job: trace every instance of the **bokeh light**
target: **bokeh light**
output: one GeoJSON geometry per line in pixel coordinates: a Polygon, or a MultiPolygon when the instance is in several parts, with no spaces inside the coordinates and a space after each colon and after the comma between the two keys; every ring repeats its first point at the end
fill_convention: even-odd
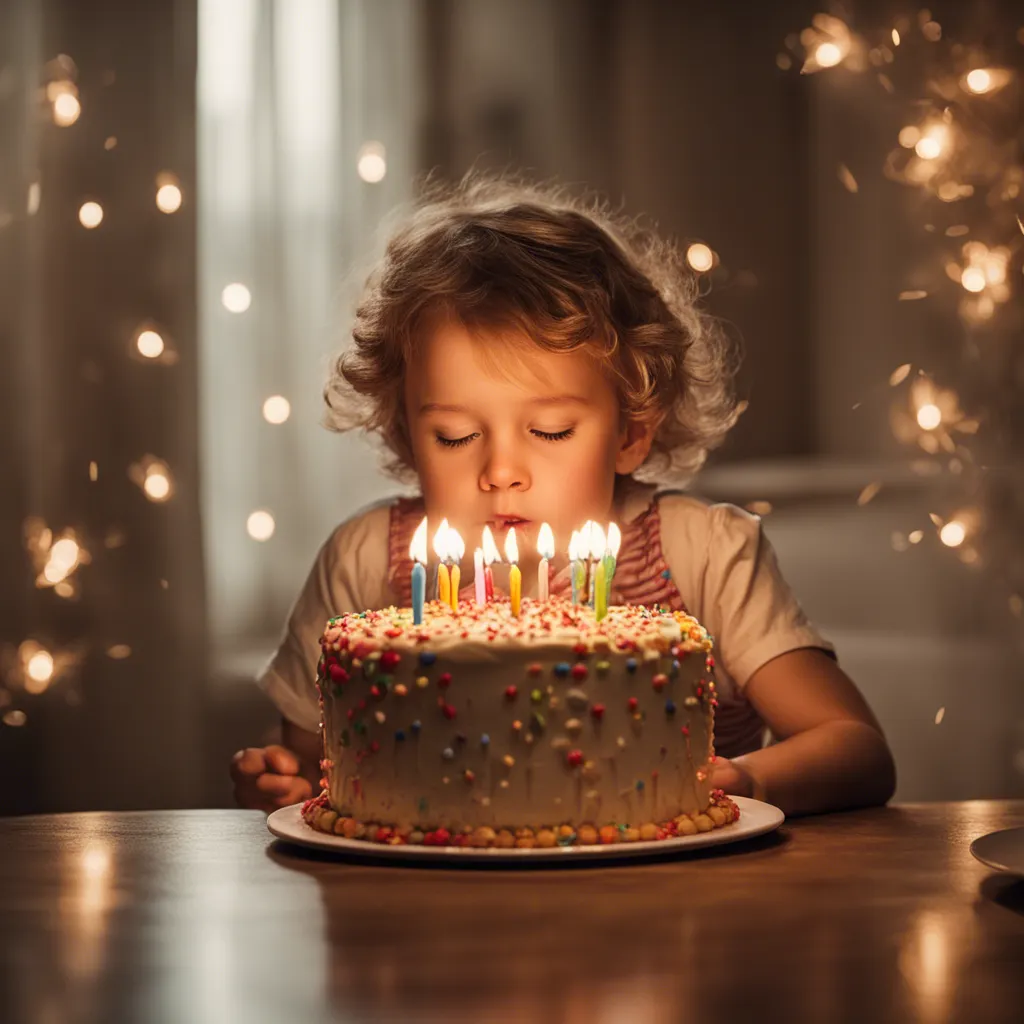
{"type": "Polygon", "coordinates": [[[98,202],[92,201],[88,201],[81,206],[79,210],[79,220],[83,227],[89,229],[93,229],[99,226],[103,219],[104,213],[102,206],[98,202]]]}
{"type": "Polygon", "coordinates": [[[942,421],[942,413],[938,406],[932,403],[927,403],[919,407],[916,416],[918,425],[923,429],[931,431],[939,427],[942,421]]]}
{"type": "Polygon", "coordinates": [[[715,261],[715,256],[710,247],[702,243],[694,243],[687,248],[686,255],[686,259],[691,268],[700,273],[704,273],[712,269],[715,261]]]}
{"type": "Polygon", "coordinates": [[[166,214],[171,214],[177,211],[181,207],[182,201],[182,194],[178,185],[173,183],[167,183],[160,186],[156,193],[156,204],[159,210],[166,214]]]}
{"type": "Polygon", "coordinates": [[[165,344],[161,335],[152,329],[147,329],[140,332],[136,340],[136,346],[139,353],[143,356],[150,359],[158,358],[165,351],[165,344]]]}
{"type": "Polygon", "coordinates": [[[60,127],[68,127],[74,124],[79,118],[81,111],[80,103],[76,95],[70,91],[65,91],[58,94],[53,101],[53,122],[60,127]]]}
{"type": "Polygon", "coordinates": [[[263,404],[263,416],[267,422],[276,425],[281,424],[288,420],[291,410],[290,403],[286,397],[279,395],[274,395],[267,398],[263,404]]]}
{"type": "Polygon", "coordinates": [[[365,182],[373,184],[378,183],[385,177],[387,169],[385,147],[379,141],[371,141],[363,144],[360,148],[357,158],[357,172],[360,178],[365,182]]]}
{"type": "Polygon", "coordinates": [[[221,296],[222,305],[230,312],[242,313],[249,309],[251,302],[251,292],[243,283],[234,282],[224,287],[221,296]]]}
{"type": "Polygon", "coordinates": [[[273,536],[276,525],[274,518],[271,513],[265,510],[256,510],[250,514],[247,520],[247,531],[250,537],[261,542],[267,541],[273,536]]]}

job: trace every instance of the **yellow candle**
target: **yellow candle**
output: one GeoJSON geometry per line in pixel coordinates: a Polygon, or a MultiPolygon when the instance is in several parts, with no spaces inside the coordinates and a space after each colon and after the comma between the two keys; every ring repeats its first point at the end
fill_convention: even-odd
{"type": "Polygon", "coordinates": [[[438,598],[442,604],[451,606],[451,592],[449,570],[447,566],[443,562],[439,565],[438,572],[438,598]]]}
{"type": "Polygon", "coordinates": [[[554,557],[555,543],[551,528],[548,523],[543,523],[540,528],[537,545],[540,558],[538,570],[538,600],[547,601],[549,597],[549,571],[550,559],[554,557]]]}
{"type": "Polygon", "coordinates": [[[509,576],[511,609],[514,617],[518,617],[520,613],[521,601],[521,589],[522,575],[518,565],[512,565],[509,576]]]}
{"type": "Polygon", "coordinates": [[[506,559],[511,565],[509,580],[510,600],[513,617],[518,617],[520,613],[521,601],[522,575],[517,564],[518,560],[518,549],[514,527],[509,530],[506,537],[505,546],[506,559]]]}
{"type": "Polygon", "coordinates": [[[595,616],[597,621],[601,621],[607,614],[608,608],[608,595],[605,582],[606,576],[606,569],[604,560],[603,558],[596,563],[595,582],[595,616]]]}
{"type": "Polygon", "coordinates": [[[450,580],[447,563],[450,554],[449,547],[449,525],[446,517],[441,523],[433,539],[434,550],[439,560],[438,575],[438,589],[437,598],[443,604],[451,606],[450,588],[450,580]]]}
{"type": "Polygon", "coordinates": [[[460,579],[460,565],[454,564],[450,570],[450,604],[453,611],[457,611],[458,607],[460,579]]]}

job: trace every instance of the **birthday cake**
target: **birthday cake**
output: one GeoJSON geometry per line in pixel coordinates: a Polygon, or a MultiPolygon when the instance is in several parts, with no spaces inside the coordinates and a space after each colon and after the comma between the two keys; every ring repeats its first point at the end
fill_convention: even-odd
{"type": "Polygon", "coordinates": [[[392,608],[331,618],[322,639],[318,671],[323,749],[321,794],[302,806],[305,822],[321,831],[381,843],[524,848],[662,839],[726,826],[739,816],[735,803],[710,787],[715,699],[713,643],[702,625],[685,613],[615,605],[599,620],[592,608],[554,599],[523,602],[516,617],[503,599],[483,605],[462,601],[456,611],[436,600],[425,605],[422,624],[414,625],[412,610],[392,608]]]}

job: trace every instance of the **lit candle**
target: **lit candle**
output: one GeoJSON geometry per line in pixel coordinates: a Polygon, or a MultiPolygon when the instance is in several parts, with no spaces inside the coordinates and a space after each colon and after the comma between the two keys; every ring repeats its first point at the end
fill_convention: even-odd
{"type": "MultiPolygon", "coordinates": [[[[598,523],[592,521],[588,524],[590,529],[589,544],[589,605],[597,611],[598,576],[606,546],[606,539],[604,531],[598,523]]],[[[603,573],[600,587],[603,589],[603,573]]]]}
{"type": "Polygon", "coordinates": [[[508,531],[505,543],[505,552],[507,561],[511,564],[509,579],[510,600],[513,617],[518,617],[520,613],[521,597],[521,572],[517,564],[518,560],[518,550],[514,527],[508,531]]]}
{"type": "Polygon", "coordinates": [[[538,570],[538,600],[547,601],[549,597],[549,560],[554,557],[555,543],[551,528],[548,523],[543,523],[539,532],[537,546],[540,559],[538,570]]]}
{"type": "Polygon", "coordinates": [[[570,570],[572,589],[572,605],[580,605],[586,582],[586,571],[584,557],[584,543],[580,531],[573,531],[571,537],[569,548],[570,570]]]}
{"type": "Polygon", "coordinates": [[[477,547],[474,552],[474,573],[475,599],[478,606],[483,606],[486,602],[486,589],[483,552],[482,548],[477,547]]]}
{"type": "Polygon", "coordinates": [[[441,523],[434,537],[433,542],[434,549],[439,559],[437,597],[441,603],[450,606],[451,602],[450,589],[450,579],[447,562],[448,551],[449,526],[446,517],[441,523]]]}
{"type": "Polygon", "coordinates": [[[465,545],[460,535],[454,528],[449,528],[447,543],[450,579],[450,604],[453,611],[458,611],[459,591],[461,573],[459,564],[465,552],[465,545]]]}
{"type": "Polygon", "coordinates": [[[605,600],[606,606],[611,605],[611,594],[612,582],[616,568],[616,563],[621,543],[621,532],[616,523],[610,523],[608,528],[606,550],[602,561],[605,568],[605,600]]]}
{"type": "Polygon", "coordinates": [[[493,563],[501,560],[501,556],[489,527],[485,526],[482,539],[484,563],[485,601],[493,601],[494,595],[493,573],[491,567],[493,563]]]}
{"type": "Polygon", "coordinates": [[[427,559],[427,520],[425,516],[414,533],[410,546],[410,555],[415,561],[411,574],[412,606],[414,626],[422,624],[426,585],[426,576],[425,563],[427,559]]]}

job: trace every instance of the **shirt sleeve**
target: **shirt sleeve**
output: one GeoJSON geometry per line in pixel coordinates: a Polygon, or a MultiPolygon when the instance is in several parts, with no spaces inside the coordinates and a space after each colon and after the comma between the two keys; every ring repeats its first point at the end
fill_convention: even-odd
{"type": "Polygon", "coordinates": [[[834,648],[810,622],[782,574],[773,548],[763,531],[760,518],[730,504],[709,504],[692,496],[678,493],[663,493],[658,501],[663,552],[686,608],[697,617],[714,638],[716,659],[738,688],[742,688],[758,668],[779,655],[800,648],[820,648],[834,657],[834,648]]]}
{"type": "Polygon", "coordinates": [[[387,574],[387,532],[390,516],[389,507],[378,507],[345,522],[335,530],[319,550],[306,580],[290,612],[280,645],[257,681],[285,718],[309,732],[318,732],[320,715],[315,675],[320,651],[319,642],[328,618],[337,615],[378,606],[387,574]]]}
{"type": "Polygon", "coordinates": [[[834,648],[809,620],[782,574],[774,549],[763,531],[760,518],[730,504],[716,504],[708,508],[708,543],[702,589],[703,623],[715,639],[718,656],[732,678],[741,689],[759,668],[779,655],[801,648],[819,648],[834,657],[834,648]]]}

